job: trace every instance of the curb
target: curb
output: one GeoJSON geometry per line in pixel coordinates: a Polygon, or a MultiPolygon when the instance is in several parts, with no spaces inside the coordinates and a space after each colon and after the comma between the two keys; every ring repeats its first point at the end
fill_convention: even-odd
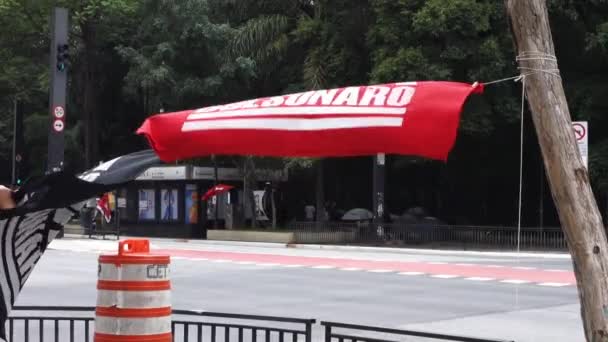
{"type": "Polygon", "coordinates": [[[352,246],[322,245],[301,245],[290,245],[290,247],[301,249],[339,250],[350,251],[373,252],[377,252],[381,251],[385,253],[406,254],[423,254],[446,255],[490,256],[503,257],[516,257],[533,258],[556,259],[571,259],[571,255],[568,253],[556,253],[534,252],[516,252],[484,251],[472,251],[448,250],[428,249],[406,248],[382,247],[352,246]]]}
{"type": "MultiPolygon", "coordinates": [[[[479,256],[519,258],[561,259],[571,260],[570,253],[521,252],[479,251],[444,250],[409,248],[381,247],[355,246],[325,245],[311,244],[291,244],[260,242],[234,241],[210,240],[178,239],[175,238],[143,237],[120,236],[120,240],[129,239],[138,239],[145,238],[152,242],[168,242],[188,244],[202,246],[236,246],[266,248],[277,248],[281,249],[290,248],[306,250],[317,250],[338,251],[361,252],[389,253],[394,254],[418,254],[451,256],[479,256]]],[[[88,239],[88,235],[72,234],[65,234],[63,237],[73,239],[88,239]]],[[[104,240],[100,238],[98,241],[117,241],[111,238],[104,240]]]]}

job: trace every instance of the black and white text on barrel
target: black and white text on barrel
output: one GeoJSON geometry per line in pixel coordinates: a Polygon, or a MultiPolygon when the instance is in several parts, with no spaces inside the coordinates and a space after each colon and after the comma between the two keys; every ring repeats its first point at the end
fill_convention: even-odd
{"type": "Polygon", "coordinates": [[[170,256],[151,254],[148,240],[127,240],[119,242],[119,251],[117,255],[103,255],[99,256],[98,282],[97,287],[98,291],[95,324],[95,342],[121,342],[125,341],[134,342],[140,341],[151,342],[172,342],[171,325],[171,284],[169,278],[170,256]]]}

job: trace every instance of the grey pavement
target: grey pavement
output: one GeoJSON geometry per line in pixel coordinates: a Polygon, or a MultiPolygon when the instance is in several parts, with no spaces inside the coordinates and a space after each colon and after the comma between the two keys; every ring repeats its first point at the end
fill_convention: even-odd
{"type": "MultiPolygon", "coordinates": [[[[576,287],[561,287],[557,288],[487,282],[472,282],[461,279],[442,279],[401,275],[394,273],[347,272],[333,269],[288,268],[277,266],[262,266],[183,259],[174,259],[172,263],[173,305],[174,309],[188,309],[253,314],[287,316],[388,327],[513,340],[519,342],[575,342],[584,340],[579,313],[578,297],[576,287]]],[[[95,306],[97,255],[91,250],[114,250],[117,242],[61,239],[53,242],[52,249],[48,250],[28,281],[18,300],[17,305],[74,305],[95,306]]],[[[237,252],[361,259],[369,260],[432,261],[455,263],[502,263],[510,265],[530,265],[562,269],[571,269],[571,260],[562,256],[547,258],[541,256],[519,257],[482,254],[401,252],[397,253],[368,250],[350,250],[310,248],[287,248],[275,245],[201,244],[154,239],[152,248],[182,248],[237,252]]]]}

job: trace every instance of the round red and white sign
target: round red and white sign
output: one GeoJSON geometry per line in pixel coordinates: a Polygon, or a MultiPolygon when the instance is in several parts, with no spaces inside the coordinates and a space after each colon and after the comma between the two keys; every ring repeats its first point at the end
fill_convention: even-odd
{"type": "Polygon", "coordinates": [[[583,124],[578,123],[574,123],[573,126],[573,127],[575,134],[576,140],[579,141],[583,140],[587,134],[586,129],[583,124]]]}
{"type": "Polygon", "coordinates": [[[65,111],[63,107],[59,106],[58,106],[54,108],[54,114],[56,118],[61,118],[65,115],[65,111]]]}
{"type": "Polygon", "coordinates": [[[60,132],[63,131],[64,127],[64,122],[61,120],[55,120],[53,124],[53,127],[56,132],[60,132]]]}

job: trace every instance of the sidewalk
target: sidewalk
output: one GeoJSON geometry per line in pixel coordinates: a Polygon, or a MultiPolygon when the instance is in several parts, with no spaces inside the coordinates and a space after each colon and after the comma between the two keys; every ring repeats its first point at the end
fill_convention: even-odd
{"type": "MultiPolygon", "coordinates": [[[[405,247],[375,247],[363,246],[341,245],[298,244],[287,244],[260,242],[230,241],[183,239],[151,237],[151,238],[142,237],[120,236],[120,240],[145,238],[152,242],[165,243],[170,242],[184,244],[190,244],[196,246],[216,246],[249,247],[264,248],[314,250],[361,252],[406,254],[410,255],[415,254],[445,256],[469,256],[492,257],[508,257],[554,259],[571,259],[570,253],[566,253],[528,252],[478,251],[447,250],[435,249],[429,249],[405,247]]],[[[84,239],[89,240],[88,235],[66,233],[63,239],[84,239]]],[[[104,241],[112,241],[116,237],[110,236],[104,241]]],[[[104,240],[100,237],[92,240],[104,240]]]]}

